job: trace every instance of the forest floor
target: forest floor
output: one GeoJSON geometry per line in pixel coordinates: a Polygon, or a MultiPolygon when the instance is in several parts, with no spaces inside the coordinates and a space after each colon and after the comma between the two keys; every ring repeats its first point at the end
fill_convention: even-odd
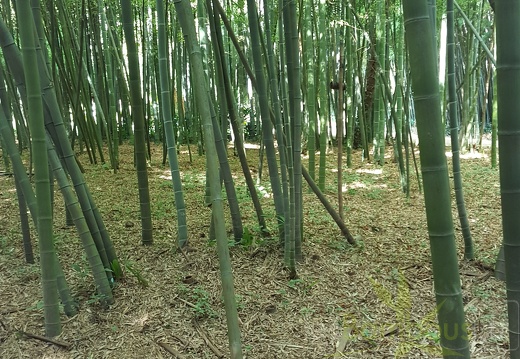
{"type": "MultiPolygon", "coordinates": [[[[246,358],[440,358],[430,255],[423,196],[419,191],[415,175],[411,175],[411,195],[408,200],[401,190],[398,170],[389,150],[384,168],[362,161],[360,152],[355,152],[353,168],[343,170],[345,213],[345,223],[358,240],[356,247],[348,245],[337,226],[304,183],[304,225],[303,260],[298,265],[298,279],[289,280],[276,239],[263,239],[259,234],[252,203],[248,196],[238,160],[229,149],[229,157],[233,171],[244,225],[254,241],[248,245],[230,247],[244,353],[246,358]],[[335,354],[339,343],[344,355],[335,354]]],[[[56,340],[70,344],[66,348],[29,337],[22,333],[44,335],[41,288],[38,264],[25,265],[13,177],[0,175],[0,358],[204,358],[229,357],[225,314],[222,299],[216,244],[209,241],[210,209],[204,206],[205,161],[195,153],[191,164],[185,147],[179,155],[187,213],[190,249],[183,254],[176,250],[176,215],[169,169],[161,165],[162,151],[161,146],[153,147],[149,170],[154,232],[154,245],[141,246],[136,173],[133,167],[132,147],[125,145],[120,148],[121,166],[115,175],[105,165],[90,165],[86,154],[78,156],[86,171],[85,176],[121,261],[128,268],[125,279],[114,287],[115,304],[106,310],[99,305],[87,261],[74,228],[65,226],[63,202],[57,192],[55,208],[55,243],[72,293],[79,304],[79,313],[70,319],[62,315],[63,332],[56,340]]],[[[476,261],[463,262],[463,244],[459,221],[454,219],[459,254],[461,279],[472,352],[474,358],[503,358],[507,356],[508,341],[505,284],[493,278],[493,268],[501,240],[501,218],[498,169],[492,169],[485,151],[462,157],[462,169],[466,206],[476,250],[476,261]]],[[[267,168],[264,164],[263,181],[259,191],[271,232],[275,233],[273,202],[269,192],[267,168]]],[[[336,156],[332,151],[328,155],[326,196],[337,208],[336,156]]],[[[254,175],[258,173],[258,149],[248,149],[248,158],[254,175]]],[[[231,240],[231,226],[228,215],[227,229],[231,240]]],[[[451,210],[457,219],[455,200],[451,210]]]]}

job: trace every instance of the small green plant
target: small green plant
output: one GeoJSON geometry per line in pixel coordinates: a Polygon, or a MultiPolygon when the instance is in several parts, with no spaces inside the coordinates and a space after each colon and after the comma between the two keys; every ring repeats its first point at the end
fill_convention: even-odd
{"type": "Polygon", "coordinates": [[[165,182],[160,182],[160,183],[159,187],[162,188],[167,189],[165,190],[170,190],[172,186],[172,185],[171,181],[163,181],[165,182]]]}
{"type": "Polygon", "coordinates": [[[80,265],[76,263],[72,263],[71,267],[76,274],[81,280],[85,280],[88,276],[89,274],[87,270],[83,267],[80,265]]]}
{"type": "Polygon", "coordinates": [[[238,311],[239,310],[243,310],[245,307],[243,300],[243,297],[240,295],[235,295],[235,299],[238,311]]]}
{"type": "Polygon", "coordinates": [[[288,281],[288,286],[293,289],[297,289],[298,285],[302,283],[304,281],[301,279],[292,279],[288,281]]]}
{"type": "Polygon", "coordinates": [[[400,277],[401,275],[398,269],[396,268],[392,268],[392,270],[390,272],[390,277],[396,282],[400,280],[400,277]]]}
{"type": "Polygon", "coordinates": [[[440,336],[438,332],[436,331],[432,331],[427,333],[426,334],[426,338],[430,339],[431,340],[435,343],[439,343],[440,341],[440,336]]]}
{"type": "MultiPolygon", "coordinates": [[[[228,239],[228,247],[234,247],[238,245],[240,243],[238,243],[233,239],[228,239]]],[[[216,240],[212,241],[215,243],[212,243],[216,245],[216,240]]]]}
{"type": "Polygon", "coordinates": [[[88,300],[85,302],[90,305],[97,303],[105,303],[107,298],[106,295],[97,293],[98,294],[92,294],[88,300]]]}
{"type": "Polygon", "coordinates": [[[482,263],[483,264],[490,267],[494,267],[495,266],[495,262],[499,252],[498,248],[495,252],[494,250],[491,255],[482,255],[480,259],[482,263]]]}
{"type": "Polygon", "coordinates": [[[189,173],[185,173],[185,174],[183,177],[183,181],[182,181],[184,189],[185,190],[193,189],[197,187],[197,180],[193,175],[189,173]]]}
{"type": "Polygon", "coordinates": [[[201,317],[216,317],[216,312],[212,308],[209,302],[209,296],[208,292],[201,288],[195,288],[193,291],[194,298],[196,299],[195,307],[194,309],[196,314],[201,317]]]}
{"type": "Polygon", "coordinates": [[[486,300],[490,298],[490,293],[482,289],[481,289],[478,288],[473,291],[474,292],[474,296],[484,300],[486,300]]]}
{"type": "Polygon", "coordinates": [[[184,285],[179,286],[181,293],[187,296],[189,301],[191,304],[190,306],[195,315],[199,318],[213,318],[217,317],[217,313],[212,308],[209,301],[210,297],[208,292],[202,288],[198,286],[194,288],[189,288],[184,285]]]}
{"type": "Polygon", "coordinates": [[[343,251],[347,249],[349,245],[348,244],[345,240],[335,240],[331,242],[329,242],[328,246],[332,249],[340,251],[343,251]]]}
{"type": "Polygon", "coordinates": [[[0,237],[0,249],[2,249],[2,250],[6,248],[7,248],[7,242],[8,244],[7,237],[1,236],[0,237]]]}
{"type": "Polygon", "coordinates": [[[239,243],[245,247],[250,247],[253,243],[253,236],[251,232],[248,227],[245,227],[243,231],[242,241],[239,243]]]}
{"type": "Polygon", "coordinates": [[[116,280],[121,279],[124,277],[124,272],[122,267],[117,259],[114,259],[111,264],[111,269],[114,276],[116,280]]]}
{"type": "Polygon", "coordinates": [[[302,307],[300,310],[300,314],[301,314],[305,317],[307,317],[313,314],[315,311],[314,309],[306,307],[302,307]]]}
{"type": "Polygon", "coordinates": [[[382,198],[381,191],[380,189],[372,189],[371,191],[367,193],[367,197],[370,199],[380,199],[382,198]]]}
{"type": "Polygon", "coordinates": [[[3,254],[8,254],[10,255],[14,253],[15,249],[14,247],[10,246],[9,245],[7,237],[1,236],[0,237],[0,253],[3,254]]]}
{"type": "Polygon", "coordinates": [[[356,246],[354,247],[350,247],[353,248],[358,248],[358,249],[361,253],[365,248],[365,244],[363,240],[360,239],[356,241],[356,246]]]}
{"type": "Polygon", "coordinates": [[[171,216],[172,210],[172,205],[171,201],[167,201],[157,200],[154,205],[154,216],[157,218],[162,219],[171,216]]]}
{"type": "Polygon", "coordinates": [[[28,311],[37,310],[42,310],[43,308],[43,300],[38,301],[35,305],[34,303],[34,305],[27,308],[28,311]]]}
{"type": "Polygon", "coordinates": [[[251,199],[251,197],[249,193],[248,188],[244,186],[237,186],[236,190],[237,194],[237,199],[239,203],[248,202],[250,203],[251,199]]]}
{"type": "Polygon", "coordinates": [[[125,269],[134,276],[143,287],[148,287],[148,282],[143,276],[139,270],[135,268],[133,263],[127,260],[124,264],[125,269]]]}
{"type": "Polygon", "coordinates": [[[288,292],[284,289],[279,289],[277,292],[277,294],[281,296],[285,296],[287,293],[288,292]]]}
{"type": "Polygon", "coordinates": [[[30,265],[26,266],[18,267],[16,271],[19,276],[24,277],[24,281],[32,280],[40,277],[40,269],[38,265],[30,265]]]}
{"type": "Polygon", "coordinates": [[[291,288],[298,291],[300,293],[304,295],[308,295],[312,289],[318,282],[318,280],[314,280],[310,278],[305,278],[307,279],[294,279],[289,281],[287,285],[291,288]]]}

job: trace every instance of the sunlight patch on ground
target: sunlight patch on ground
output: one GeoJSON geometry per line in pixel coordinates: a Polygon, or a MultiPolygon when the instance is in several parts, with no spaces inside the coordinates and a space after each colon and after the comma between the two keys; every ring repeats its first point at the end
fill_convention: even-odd
{"type": "MultiPolygon", "coordinates": [[[[368,185],[364,183],[359,181],[355,181],[347,185],[349,189],[360,189],[360,188],[364,189],[383,188],[387,188],[389,187],[385,184],[370,184],[368,185]]],[[[344,193],[346,191],[346,187],[344,187],[343,190],[344,193]]]]}
{"type": "MultiPolygon", "coordinates": [[[[168,168],[168,170],[164,170],[162,175],[159,175],[159,178],[167,180],[172,180],[171,172],[168,168]]],[[[181,176],[183,175],[182,171],[181,173],[180,171],[181,176]]]]}
{"type": "Polygon", "coordinates": [[[462,159],[488,159],[489,157],[488,155],[484,153],[475,152],[471,152],[466,154],[461,154],[460,157],[462,159]]]}
{"type": "Polygon", "coordinates": [[[263,198],[268,198],[272,197],[272,193],[271,195],[264,186],[258,186],[257,189],[263,198]]]}
{"type": "MultiPolygon", "coordinates": [[[[488,159],[489,157],[487,154],[473,151],[467,153],[459,155],[461,159],[488,159]]],[[[447,158],[452,158],[453,156],[451,151],[446,151],[445,154],[447,158]]]]}
{"type": "Polygon", "coordinates": [[[148,313],[144,313],[139,317],[133,318],[135,319],[129,322],[124,322],[125,325],[127,325],[139,328],[139,331],[143,331],[142,330],[145,326],[147,321],[149,320],[149,316],[148,313]]]}
{"type": "Polygon", "coordinates": [[[244,148],[247,149],[258,149],[256,150],[260,149],[260,145],[258,144],[248,143],[244,143],[244,148]]]}
{"type": "Polygon", "coordinates": [[[368,186],[364,183],[357,181],[352,183],[348,186],[351,188],[368,188],[368,186]]]}
{"type": "Polygon", "coordinates": [[[381,175],[383,171],[381,168],[376,168],[378,169],[358,169],[357,168],[356,173],[364,173],[368,174],[381,175]]]}
{"type": "MultiPolygon", "coordinates": [[[[202,183],[205,179],[205,174],[200,174],[194,175],[190,172],[186,173],[182,171],[180,171],[181,180],[184,182],[185,181],[193,180],[195,179],[202,183]]],[[[171,171],[168,169],[163,171],[161,175],[157,176],[162,179],[171,181],[172,180],[171,171]]]]}
{"type": "Polygon", "coordinates": [[[169,170],[164,170],[162,175],[159,176],[159,178],[167,180],[172,180],[171,171],[169,170]]]}

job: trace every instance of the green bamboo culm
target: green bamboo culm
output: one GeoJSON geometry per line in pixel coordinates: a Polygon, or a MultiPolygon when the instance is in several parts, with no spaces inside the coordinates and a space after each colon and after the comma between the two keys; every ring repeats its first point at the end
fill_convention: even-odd
{"type": "Polygon", "coordinates": [[[458,105],[456,91],[455,62],[454,22],[453,0],[447,0],[447,45],[448,93],[449,97],[448,104],[449,109],[450,131],[451,145],[453,168],[453,177],[457,208],[465,245],[464,258],[471,261],[474,257],[473,242],[472,238],[465,206],[462,185],[462,179],[460,165],[460,156],[458,136],[459,131],[458,105]]]}
{"type": "Polygon", "coordinates": [[[256,2],[252,0],[247,0],[247,11],[251,40],[251,51],[253,55],[253,60],[255,72],[256,82],[257,99],[259,104],[262,130],[262,140],[264,144],[268,167],[271,186],[273,193],[273,197],[278,224],[279,233],[281,241],[285,241],[284,222],[284,207],[283,196],[275,150],[273,137],[268,98],[268,91],[266,79],[264,73],[264,63],[261,48],[261,41],[259,29],[260,27],[256,2]]]}
{"type": "Polygon", "coordinates": [[[60,191],[64,198],[67,211],[71,214],[71,218],[78,231],[78,235],[81,241],[92,272],[97,291],[102,297],[101,302],[105,305],[112,304],[114,301],[108,278],[99,253],[82,211],[78,200],[67,178],[66,174],[51,142],[50,138],[48,138],[47,145],[49,163],[55,177],[60,191]]]}
{"type": "Polygon", "coordinates": [[[145,128],[145,122],[143,110],[143,104],[141,92],[139,62],[135,39],[134,26],[132,12],[132,5],[130,0],[121,0],[122,14],[122,21],[128,53],[128,62],[132,117],[134,121],[134,136],[136,165],[139,191],[140,210],[142,227],[142,244],[147,245],[151,245],[153,241],[152,225],[149,190],[146,157],[145,128]]]}
{"type": "Polygon", "coordinates": [[[314,65],[316,61],[313,37],[315,22],[315,16],[313,16],[314,8],[314,1],[311,0],[304,10],[305,23],[304,21],[303,39],[305,45],[303,53],[303,61],[306,67],[306,79],[307,83],[306,90],[306,103],[308,110],[308,122],[307,147],[309,158],[308,170],[312,179],[315,180],[316,160],[315,156],[316,146],[316,134],[317,114],[316,110],[317,104],[317,85],[315,81],[315,77],[316,73],[314,65]]]}
{"type": "Polygon", "coordinates": [[[164,4],[162,0],[156,0],[157,7],[158,27],[158,55],[161,98],[162,119],[163,119],[167,148],[168,157],[171,173],[177,213],[178,235],[177,245],[181,248],[187,244],[187,235],[186,212],[181,180],[178,162],[173,124],[172,119],[171,100],[168,75],[167,38],[165,19],[166,19],[164,8],[164,4]]]}
{"type": "Polygon", "coordinates": [[[327,32],[327,0],[319,0],[318,11],[318,41],[319,45],[317,67],[319,65],[317,81],[319,81],[319,127],[319,144],[320,154],[319,161],[318,184],[321,191],[325,191],[326,167],[327,137],[327,121],[329,117],[328,88],[329,78],[327,68],[329,60],[327,56],[328,53],[327,46],[329,42],[327,32]]]}
{"type": "MultiPolygon", "coordinates": [[[[24,221],[28,222],[28,218],[23,219],[22,215],[27,216],[27,209],[30,209],[34,213],[33,222],[37,228],[37,212],[35,196],[24,165],[16,145],[14,134],[10,126],[4,110],[0,109],[0,135],[3,141],[3,152],[8,154],[14,175],[16,190],[19,201],[20,215],[22,227],[21,227],[23,236],[24,252],[27,263],[34,263],[34,258],[32,244],[30,238],[29,227],[24,228],[24,221]],[[31,196],[26,194],[31,192],[31,196]]],[[[0,100],[4,104],[3,99],[0,100]]]]}
{"type": "Polygon", "coordinates": [[[404,22],[410,62],[411,76],[419,140],[421,147],[420,156],[424,187],[425,202],[437,307],[437,314],[440,331],[440,342],[444,358],[470,358],[468,336],[463,305],[451,207],[451,201],[447,163],[445,156],[444,132],[441,117],[436,50],[427,0],[403,0],[404,22]]]}
{"type": "Polygon", "coordinates": [[[213,224],[216,238],[222,287],[228,332],[228,340],[231,359],[239,359],[243,357],[242,352],[241,339],[231,265],[225,222],[217,155],[211,113],[211,103],[208,94],[208,86],[203,67],[202,55],[195,31],[195,23],[189,0],[174,0],[175,9],[185,37],[187,50],[189,56],[192,78],[192,83],[197,107],[201,116],[207,160],[207,168],[208,182],[210,186],[211,205],[213,224]]]}
{"type": "Polygon", "coordinates": [[[38,231],[44,308],[45,330],[46,336],[53,337],[61,334],[61,328],[58,291],[56,277],[56,256],[53,242],[52,213],[46,138],[44,123],[42,95],[40,89],[40,77],[38,71],[37,50],[33,17],[29,0],[16,0],[17,16],[26,86],[28,111],[28,120],[32,138],[32,149],[34,165],[35,188],[38,210],[38,231]]]}
{"type": "Polygon", "coordinates": [[[518,86],[520,82],[520,45],[516,36],[520,33],[520,2],[512,0],[497,0],[495,3],[497,55],[497,89],[499,156],[499,163],[502,215],[503,239],[509,324],[510,354],[511,359],[520,359],[520,325],[519,321],[520,309],[520,237],[520,222],[517,217],[520,210],[520,105],[519,97],[520,93],[518,86]]]}

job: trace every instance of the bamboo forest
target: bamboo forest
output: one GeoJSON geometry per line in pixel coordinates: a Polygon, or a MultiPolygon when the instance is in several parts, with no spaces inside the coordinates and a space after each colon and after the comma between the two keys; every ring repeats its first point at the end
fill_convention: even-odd
{"type": "Polygon", "coordinates": [[[520,0],[0,0],[0,358],[217,358],[300,359],[335,358],[520,358],[520,103],[520,0]]]}

